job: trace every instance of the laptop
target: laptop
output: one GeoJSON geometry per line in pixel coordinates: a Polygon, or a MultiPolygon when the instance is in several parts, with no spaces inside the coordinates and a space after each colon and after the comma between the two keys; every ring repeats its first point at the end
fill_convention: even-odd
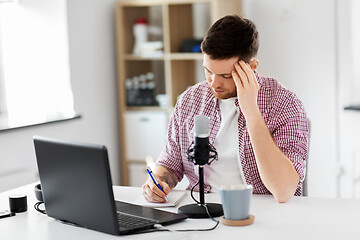
{"type": "Polygon", "coordinates": [[[106,146],[90,144],[64,141],[37,136],[33,139],[46,212],[47,216],[82,227],[115,235],[120,235],[143,232],[153,228],[155,224],[159,224],[163,225],[175,223],[187,219],[186,215],[169,212],[118,201],[115,201],[113,191],[106,146]]]}

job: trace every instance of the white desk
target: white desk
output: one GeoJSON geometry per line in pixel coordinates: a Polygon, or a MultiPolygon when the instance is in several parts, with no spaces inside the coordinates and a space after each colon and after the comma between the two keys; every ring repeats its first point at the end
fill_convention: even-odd
{"type": "MultiPolygon", "coordinates": [[[[36,201],[33,190],[35,183],[6,192],[0,193],[0,210],[9,209],[8,198],[9,194],[27,194],[28,200],[28,211],[9,218],[0,219],[0,240],[23,240],[27,239],[34,240],[94,239],[113,239],[117,238],[155,240],[198,239],[215,240],[236,239],[325,239],[360,239],[360,200],[331,199],[304,197],[294,197],[288,202],[284,204],[277,203],[272,196],[254,195],[251,204],[251,213],[256,216],[254,224],[246,227],[231,227],[220,224],[215,230],[204,232],[188,232],[184,233],[160,232],[122,236],[120,237],[63,224],[36,211],[33,206],[36,201]]],[[[174,229],[203,228],[214,226],[214,222],[208,219],[187,219],[184,221],[168,227],[174,229]]],[[[114,189],[115,199],[125,201],[134,201],[141,192],[141,188],[120,187],[116,186],[114,189]]],[[[220,202],[219,194],[206,194],[206,202],[220,202]]],[[[179,206],[193,202],[189,196],[181,201],[179,206]]],[[[166,208],[176,212],[176,208],[166,208]]]]}

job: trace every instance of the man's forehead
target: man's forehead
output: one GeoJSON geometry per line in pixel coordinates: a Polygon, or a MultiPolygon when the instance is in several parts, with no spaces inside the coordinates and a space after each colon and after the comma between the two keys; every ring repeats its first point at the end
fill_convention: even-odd
{"type": "Polygon", "coordinates": [[[209,55],[204,54],[203,62],[203,66],[213,73],[218,74],[231,74],[231,72],[234,68],[234,64],[239,60],[237,58],[223,59],[211,59],[209,55]]]}

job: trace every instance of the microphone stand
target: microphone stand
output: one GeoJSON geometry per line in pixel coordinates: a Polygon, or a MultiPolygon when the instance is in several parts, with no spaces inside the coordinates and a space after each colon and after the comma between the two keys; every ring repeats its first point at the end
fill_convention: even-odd
{"type": "Polygon", "coordinates": [[[201,204],[205,204],[204,189],[204,165],[199,165],[199,188],[200,202],[201,204]]]}
{"type": "Polygon", "coordinates": [[[200,202],[198,203],[191,204],[185,205],[179,208],[178,211],[179,213],[187,215],[190,218],[201,218],[218,217],[223,215],[223,212],[222,205],[217,203],[205,203],[204,190],[204,180],[203,175],[204,165],[199,165],[199,184],[200,188],[199,192],[200,198],[200,202]]]}
{"type": "MultiPolygon", "coordinates": [[[[218,217],[223,215],[223,212],[222,205],[217,203],[205,203],[204,184],[204,164],[199,164],[190,153],[194,151],[195,150],[189,148],[188,152],[187,152],[189,160],[193,160],[194,164],[199,165],[199,192],[200,202],[199,202],[193,198],[193,199],[198,203],[185,205],[179,208],[178,211],[179,213],[187,215],[190,218],[209,218],[218,217]]],[[[215,154],[212,156],[217,158],[217,154],[215,150],[214,149],[210,149],[211,152],[215,154]]],[[[206,162],[209,166],[211,162],[206,161],[206,162]]],[[[192,194],[193,188],[191,191],[191,196],[192,194]]]]}

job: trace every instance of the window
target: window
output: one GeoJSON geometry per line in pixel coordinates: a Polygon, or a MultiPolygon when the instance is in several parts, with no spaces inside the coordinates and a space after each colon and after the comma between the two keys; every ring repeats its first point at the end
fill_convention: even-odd
{"type": "Polygon", "coordinates": [[[60,1],[23,1],[11,3],[0,3],[0,103],[0,128],[10,128],[75,117],[70,77],[70,71],[68,51],[68,45],[66,5],[66,0],[60,1]]]}

